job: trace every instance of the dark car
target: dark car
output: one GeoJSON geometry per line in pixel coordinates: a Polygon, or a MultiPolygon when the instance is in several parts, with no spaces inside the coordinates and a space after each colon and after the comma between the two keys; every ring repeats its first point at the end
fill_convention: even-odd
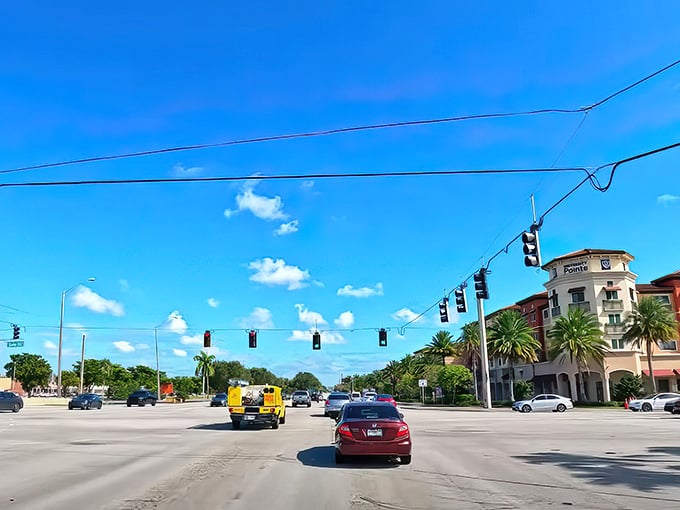
{"type": "Polygon", "coordinates": [[[0,391],[0,410],[10,410],[16,413],[23,408],[23,401],[22,397],[15,393],[10,391],[0,391]]]}
{"type": "Polygon", "coordinates": [[[398,457],[401,464],[410,464],[412,445],[409,427],[403,420],[403,415],[391,404],[387,402],[350,402],[343,406],[335,431],[335,463],[343,463],[347,456],[379,456],[398,457]]]}
{"type": "Polygon", "coordinates": [[[673,401],[667,402],[664,406],[664,411],[669,412],[673,414],[680,414],[680,399],[678,399],[673,401]]]}
{"type": "Polygon", "coordinates": [[[138,390],[129,395],[126,402],[128,407],[130,407],[133,405],[137,405],[142,407],[149,403],[152,407],[156,405],[157,398],[155,394],[149,391],[145,390],[138,390]]]}
{"type": "Polygon", "coordinates": [[[227,406],[227,397],[226,393],[217,393],[212,399],[210,405],[212,407],[218,406],[225,407],[227,406]]]}
{"type": "Polygon", "coordinates": [[[99,395],[90,393],[84,393],[76,396],[69,401],[68,405],[68,409],[71,410],[77,408],[85,410],[94,409],[101,409],[103,405],[102,399],[99,395]]]}

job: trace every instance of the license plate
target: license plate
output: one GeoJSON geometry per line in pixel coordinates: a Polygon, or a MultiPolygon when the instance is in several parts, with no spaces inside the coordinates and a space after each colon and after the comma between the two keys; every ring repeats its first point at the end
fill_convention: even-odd
{"type": "Polygon", "coordinates": [[[246,420],[255,420],[255,416],[253,415],[245,415],[244,418],[246,420]]]}
{"type": "Polygon", "coordinates": [[[382,429],[368,429],[367,432],[367,437],[382,437],[383,433],[382,429]]]}

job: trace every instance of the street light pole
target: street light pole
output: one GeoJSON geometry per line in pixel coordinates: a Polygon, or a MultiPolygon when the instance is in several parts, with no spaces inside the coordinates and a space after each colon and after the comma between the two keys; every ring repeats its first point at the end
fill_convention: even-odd
{"type": "Polygon", "coordinates": [[[85,343],[86,335],[87,334],[83,333],[82,338],[81,358],[80,369],[80,389],[79,394],[83,394],[84,374],[84,365],[85,343]]]}
{"type": "Polygon", "coordinates": [[[156,327],[154,328],[155,340],[156,359],[157,379],[157,398],[160,402],[161,398],[160,375],[159,366],[159,360],[158,337],[158,328],[156,327]]]}

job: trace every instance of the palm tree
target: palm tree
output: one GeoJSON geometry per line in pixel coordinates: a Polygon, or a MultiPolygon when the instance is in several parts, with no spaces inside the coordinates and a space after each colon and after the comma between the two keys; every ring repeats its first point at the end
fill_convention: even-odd
{"type": "Polygon", "coordinates": [[[499,313],[494,322],[488,329],[489,333],[489,350],[492,356],[498,356],[508,360],[510,367],[509,377],[510,397],[514,402],[514,363],[519,362],[533,362],[538,361],[537,350],[541,348],[540,342],[534,337],[534,330],[530,327],[525,319],[518,310],[508,309],[499,313]]]}
{"type": "Polygon", "coordinates": [[[214,375],[215,372],[214,365],[216,358],[214,355],[210,355],[204,351],[201,351],[199,355],[194,356],[193,360],[197,362],[197,365],[195,373],[196,376],[201,376],[203,384],[203,393],[206,394],[206,387],[209,392],[209,376],[214,375]]]}
{"type": "Polygon", "coordinates": [[[458,355],[463,359],[463,364],[469,368],[475,364],[474,360],[478,359],[480,355],[480,334],[478,322],[471,322],[463,326],[461,336],[456,340],[455,345],[458,355]]]}
{"type": "Polygon", "coordinates": [[[601,366],[608,351],[607,343],[602,339],[602,332],[596,316],[576,307],[568,312],[567,317],[563,316],[558,319],[553,327],[548,333],[548,337],[552,340],[549,349],[549,355],[552,360],[559,359],[562,363],[568,357],[571,362],[576,363],[580,381],[580,399],[585,400],[585,393],[584,370],[588,370],[589,361],[594,361],[601,366]]]}
{"type": "Polygon", "coordinates": [[[395,361],[390,361],[382,370],[382,376],[390,381],[392,388],[392,393],[394,396],[396,386],[402,374],[402,370],[399,362],[395,361]]]}
{"type": "Polygon", "coordinates": [[[417,357],[411,354],[408,354],[402,358],[399,362],[400,367],[402,375],[409,375],[418,376],[420,372],[420,368],[417,357]]]}
{"type": "Polygon", "coordinates": [[[640,347],[644,341],[647,357],[649,374],[652,384],[653,392],[657,392],[657,387],[653,372],[652,353],[652,344],[658,346],[662,342],[672,339],[676,336],[678,324],[669,308],[654,297],[644,297],[637,303],[629,316],[630,324],[621,339],[625,341],[630,341],[635,347],[640,347]]]}
{"type": "Polygon", "coordinates": [[[424,350],[425,353],[435,356],[440,357],[443,365],[445,365],[445,359],[446,357],[455,355],[456,350],[451,333],[444,330],[440,330],[433,336],[431,341],[424,350]]]}

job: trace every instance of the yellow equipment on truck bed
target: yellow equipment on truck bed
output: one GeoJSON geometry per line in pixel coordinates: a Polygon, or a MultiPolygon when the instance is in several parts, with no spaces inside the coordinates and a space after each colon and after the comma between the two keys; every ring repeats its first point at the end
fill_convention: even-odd
{"type": "Polygon", "coordinates": [[[269,385],[249,385],[246,381],[236,380],[230,380],[230,386],[228,390],[228,409],[232,423],[233,429],[239,429],[242,423],[250,424],[267,425],[275,429],[285,422],[285,406],[282,396],[281,387],[269,385]]]}

